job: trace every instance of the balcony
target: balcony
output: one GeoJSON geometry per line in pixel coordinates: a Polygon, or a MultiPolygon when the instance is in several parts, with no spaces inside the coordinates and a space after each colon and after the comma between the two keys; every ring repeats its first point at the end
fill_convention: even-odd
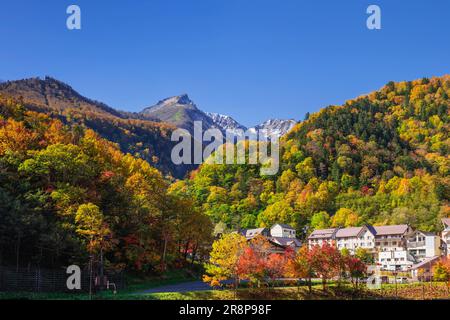
{"type": "Polygon", "coordinates": [[[424,247],[426,245],[425,241],[416,241],[412,242],[408,242],[407,244],[408,248],[413,248],[424,247]]]}

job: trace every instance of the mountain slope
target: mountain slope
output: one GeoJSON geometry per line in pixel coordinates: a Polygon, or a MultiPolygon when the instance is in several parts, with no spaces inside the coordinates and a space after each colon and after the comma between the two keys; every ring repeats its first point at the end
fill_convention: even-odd
{"type": "Polygon", "coordinates": [[[107,139],[118,144],[123,152],[130,153],[146,160],[151,164],[165,173],[181,179],[194,166],[178,166],[173,164],[171,160],[171,151],[174,143],[170,141],[171,133],[176,128],[170,124],[152,121],[151,118],[141,119],[130,113],[118,111],[102,103],[91,100],[82,96],[68,85],[47,76],[45,79],[36,78],[14,81],[10,81],[0,84],[0,95],[18,100],[31,110],[44,113],[61,120],[65,123],[92,129],[107,139]]]}
{"type": "Polygon", "coordinates": [[[71,108],[76,108],[80,111],[84,111],[95,112],[100,114],[111,115],[118,117],[123,117],[119,112],[102,103],[86,98],[82,96],[68,85],[60,81],[50,77],[45,77],[45,79],[35,78],[25,79],[17,81],[8,81],[0,84],[0,92],[6,97],[16,98],[21,97],[23,101],[30,105],[50,110],[61,112],[71,108]]]}
{"type": "Polygon", "coordinates": [[[274,176],[260,176],[258,165],[202,165],[190,180],[177,183],[174,187],[186,191],[196,199],[198,206],[210,216],[215,223],[224,222],[232,229],[269,226],[274,223],[290,223],[296,226],[299,234],[304,234],[315,228],[320,227],[386,223],[407,223],[426,231],[437,231],[440,227],[439,217],[450,216],[449,200],[450,196],[450,139],[449,134],[450,76],[395,83],[391,82],[381,89],[367,95],[348,101],[343,106],[330,106],[310,116],[308,120],[297,124],[282,140],[280,172],[274,176]]]}
{"type": "Polygon", "coordinates": [[[215,127],[212,119],[205,113],[197,108],[193,101],[191,101],[187,94],[184,95],[176,96],[165,99],[157,103],[156,105],[146,108],[138,114],[142,115],[140,116],[155,118],[161,121],[169,123],[179,128],[187,129],[193,135],[194,121],[201,121],[203,126],[203,131],[215,127]]]}

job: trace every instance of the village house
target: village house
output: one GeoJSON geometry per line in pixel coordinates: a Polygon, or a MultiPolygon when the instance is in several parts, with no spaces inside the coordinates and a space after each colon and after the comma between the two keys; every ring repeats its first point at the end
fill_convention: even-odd
{"type": "Polygon", "coordinates": [[[286,224],[276,224],[271,227],[270,231],[270,235],[273,237],[290,238],[296,238],[296,233],[295,229],[290,226],[286,224]]]}
{"type": "Polygon", "coordinates": [[[246,229],[240,231],[240,233],[248,239],[246,240],[251,240],[258,236],[263,236],[269,241],[272,246],[271,251],[276,253],[280,253],[284,252],[286,248],[291,248],[297,250],[301,247],[301,243],[296,237],[296,233],[295,229],[290,226],[286,224],[274,224],[270,229],[266,228],[246,229]]]}

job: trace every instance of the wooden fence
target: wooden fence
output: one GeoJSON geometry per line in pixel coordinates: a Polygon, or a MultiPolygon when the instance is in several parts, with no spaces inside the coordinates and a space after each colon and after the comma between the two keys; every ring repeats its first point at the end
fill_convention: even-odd
{"type": "MultiPolygon", "coordinates": [[[[66,269],[62,268],[53,270],[49,269],[35,268],[26,268],[4,267],[0,266],[0,291],[7,292],[75,292],[72,290],[68,290],[66,282],[70,275],[66,273],[66,269]]],[[[105,272],[105,275],[110,283],[114,283],[118,290],[125,288],[124,272],[119,273],[105,272]]],[[[80,292],[89,292],[90,273],[86,270],[82,270],[81,275],[81,290],[77,290],[80,292]]],[[[95,288],[95,275],[93,275],[92,282],[92,288],[95,288]]]]}

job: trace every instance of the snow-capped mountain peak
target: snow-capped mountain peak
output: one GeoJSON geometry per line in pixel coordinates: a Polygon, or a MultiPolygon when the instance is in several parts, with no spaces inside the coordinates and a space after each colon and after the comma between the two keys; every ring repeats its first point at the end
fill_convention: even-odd
{"type": "Polygon", "coordinates": [[[287,120],[279,119],[270,119],[258,125],[253,128],[256,131],[262,131],[265,135],[269,136],[270,135],[275,135],[282,136],[289,132],[295,125],[297,123],[295,120],[291,119],[287,120]]]}
{"type": "Polygon", "coordinates": [[[243,130],[244,132],[248,129],[247,128],[239,123],[231,117],[229,116],[217,113],[208,113],[210,112],[206,113],[213,121],[217,127],[221,128],[225,131],[229,130],[233,131],[238,130],[243,130]]]}

